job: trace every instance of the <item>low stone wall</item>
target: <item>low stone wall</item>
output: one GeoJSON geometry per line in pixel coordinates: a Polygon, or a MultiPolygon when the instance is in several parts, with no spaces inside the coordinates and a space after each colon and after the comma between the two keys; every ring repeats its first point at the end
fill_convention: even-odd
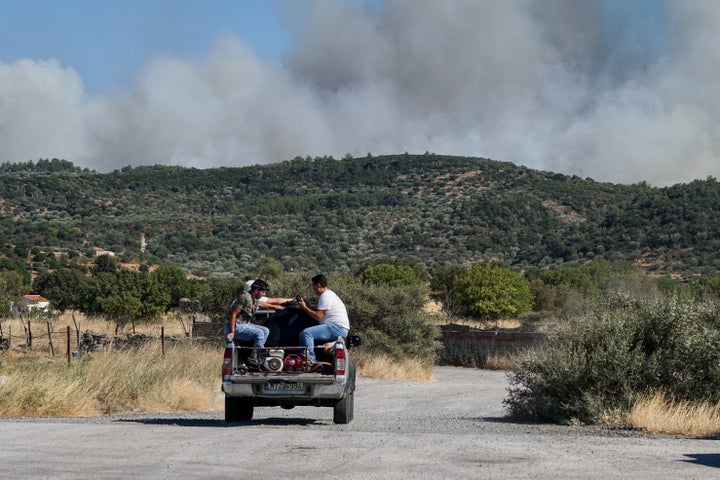
{"type": "Polygon", "coordinates": [[[499,329],[495,330],[482,330],[470,327],[458,325],[446,325],[441,327],[442,336],[438,339],[442,344],[442,348],[438,351],[437,364],[476,368],[484,368],[489,357],[502,356],[511,357],[525,350],[539,346],[546,342],[546,335],[537,331],[499,329]]]}
{"type": "Polygon", "coordinates": [[[110,349],[123,350],[139,347],[150,341],[154,341],[153,337],[140,333],[131,333],[124,335],[110,335],[93,332],[92,330],[88,330],[81,335],[79,347],[80,351],[87,352],[105,351],[110,349]]]}
{"type": "Polygon", "coordinates": [[[194,321],[192,325],[192,338],[220,339],[223,337],[223,330],[224,322],[200,322],[194,321]]]}

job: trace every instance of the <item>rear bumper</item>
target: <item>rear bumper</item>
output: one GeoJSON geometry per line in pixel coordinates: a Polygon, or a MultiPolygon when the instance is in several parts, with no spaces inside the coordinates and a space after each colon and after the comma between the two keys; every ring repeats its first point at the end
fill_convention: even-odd
{"type": "Polygon", "coordinates": [[[257,403],[286,404],[290,403],[297,404],[311,404],[325,400],[337,400],[343,398],[348,390],[349,385],[345,376],[306,374],[287,376],[243,375],[234,374],[225,377],[222,385],[222,389],[226,396],[262,399],[266,401],[257,403]],[[282,390],[269,390],[269,384],[284,384],[295,387],[301,385],[302,389],[282,390]]]}

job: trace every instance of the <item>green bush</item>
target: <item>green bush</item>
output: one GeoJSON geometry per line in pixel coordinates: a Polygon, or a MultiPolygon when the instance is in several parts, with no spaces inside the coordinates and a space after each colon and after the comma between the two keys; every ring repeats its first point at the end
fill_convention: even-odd
{"type": "Polygon", "coordinates": [[[640,395],[661,390],[680,400],[717,402],[720,398],[720,331],[712,320],[716,308],[712,305],[682,301],[675,298],[656,301],[637,300],[632,297],[618,295],[606,297],[605,303],[592,305],[585,314],[560,324],[550,333],[545,347],[526,354],[519,362],[519,368],[510,374],[511,387],[506,402],[512,415],[556,422],[578,421],[591,423],[599,421],[608,416],[626,412],[640,395]]]}
{"type": "Polygon", "coordinates": [[[329,288],[337,293],[346,305],[351,324],[351,332],[363,338],[363,351],[383,353],[398,359],[413,358],[423,363],[433,364],[439,344],[439,331],[432,318],[424,313],[422,309],[427,298],[427,287],[423,284],[414,284],[394,287],[362,284],[354,275],[328,276],[329,288]]]}
{"type": "Polygon", "coordinates": [[[413,268],[407,265],[397,265],[386,263],[380,263],[369,266],[361,271],[358,276],[362,282],[366,284],[383,285],[393,287],[415,284],[421,282],[418,278],[417,274],[413,268]]]}
{"type": "Polygon", "coordinates": [[[10,307],[10,299],[6,296],[0,295],[0,319],[7,318],[12,318],[12,313],[10,307]]]}
{"type": "MultiPolygon", "coordinates": [[[[440,333],[432,318],[422,311],[428,295],[427,287],[422,283],[396,286],[365,284],[356,276],[350,274],[342,275],[328,274],[328,288],[336,292],[346,305],[351,325],[351,334],[362,336],[362,347],[364,351],[384,353],[398,359],[413,358],[427,364],[433,364],[436,353],[440,345],[438,340],[440,333]]],[[[272,282],[270,296],[292,297],[302,294],[311,305],[317,305],[317,300],[310,287],[310,280],[316,273],[291,272],[272,282]]]]}
{"type": "Polygon", "coordinates": [[[478,264],[470,267],[455,279],[454,299],[464,310],[467,314],[481,318],[496,319],[514,315],[518,315],[531,310],[532,300],[529,284],[521,275],[507,268],[488,264],[478,264]]]}
{"type": "Polygon", "coordinates": [[[223,320],[228,311],[229,307],[232,302],[242,291],[245,281],[242,277],[222,277],[212,278],[203,284],[199,294],[199,298],[203,312],[216,321],[223,320]]]}

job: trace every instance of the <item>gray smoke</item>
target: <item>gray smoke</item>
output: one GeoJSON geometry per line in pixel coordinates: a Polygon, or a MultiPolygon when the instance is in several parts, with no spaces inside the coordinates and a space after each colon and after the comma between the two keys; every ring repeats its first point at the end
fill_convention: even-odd
{"type": "Polygon", "coordinates": [[[171,164],[203,168],[271,163],[299,156],[356,156],[423,152],[484,157],[603,181],[665,185],[720,174],[720,100],[712,90],[720,75],[720,2],[709,0],[630,1],[522,0],[387,0],[372,8],[345,2],[314,0],[288,3],[285,22],[293,34],[294,44],[280,66],[258,60],[249,46],[230,34],[218,38],[207,58],[200,62],[169,58],[156,59],[144,67],[129,90],[99,97],[86,94],[79,74],[55,60],[26,60],[0,65],[0,162],[58,157],[102,172],[128,165],[171,164]]]}

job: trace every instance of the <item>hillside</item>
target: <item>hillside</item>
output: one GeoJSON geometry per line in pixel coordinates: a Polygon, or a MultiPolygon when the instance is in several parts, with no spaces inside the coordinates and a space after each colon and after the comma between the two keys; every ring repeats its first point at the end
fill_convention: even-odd
{"type": "Polygon", "coordinates": [[[477,158],[407,154],[365,158],[298,158],[277,164],[237,168],[198,169],[160,166],[129,168],[105,174],[75,168],[69,161],[57,160],[0,165],[0,257],[33,261],[36,269],[52,267],[52,252],[64,252],[71,256],[98,246],[120,253],[124,260],[170,261],[183,265],[196,275],[234,274],[252,269],[259,256],[273,257],[286,269],[350,270],[375,258],[398,257],[416,261],[430,270],[444,263],[465,263],[495,260],[518,269],[583,263],[596,258],[631,261],[656,274],[684,276],[718,273],[720,262],[716,255],[720,236],[720,187],[714,178],[659,189],[646,184],[618,185],[530,169],[503,162],[477,158]],[[141,254],[141,234],[148,248],[141,254]]]}

